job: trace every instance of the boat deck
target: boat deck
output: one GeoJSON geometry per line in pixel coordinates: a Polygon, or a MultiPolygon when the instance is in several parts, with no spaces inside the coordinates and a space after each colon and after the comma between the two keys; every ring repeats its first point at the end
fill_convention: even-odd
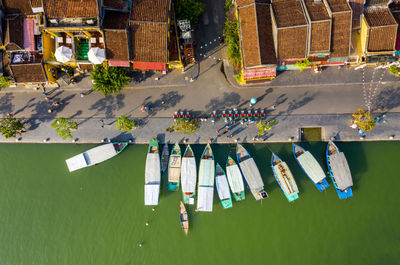
{"type": "Polygon", "coordinates": [[[338,189],[343,190],[342,191],[347,189],[348,187],[353,186],[353,183],[351,173],[346,159],[344,153],[340,152],[341,153],[337,153],[330,155],[329,156],[329,161],[331,169],[332,174],[338,188],[338,189]]]}

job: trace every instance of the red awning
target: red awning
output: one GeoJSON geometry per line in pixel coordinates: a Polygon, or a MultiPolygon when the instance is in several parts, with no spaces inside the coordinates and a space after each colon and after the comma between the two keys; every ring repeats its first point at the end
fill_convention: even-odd
{"type": "Polygon", "coordinates": [[[110,66],[121,67],[128,67],[130,66],[130,62],[128,61],[108,61],[108,65],[110,66]]]}
{"type": "Polygon", "coordinates": [[[30,19],[24,19],[24,49],[28,51],[34,51],[35,49],[34,30],[34,20],[30,19]]]}
{"type": "Polygon", "coordinates": [[[272,77],[276,77],[276,67],[263,67],[265,68],[260,68],[245,70],[243,72],[243,77],[245,80],[252,79],[259,79],[272,77]]]}
{"type": "Polygon", "coordinates": [[[166,63],[162,63],[144,62],[133,62],[133,68],[136,69],[154,70],[166,70],[166,63]]]}
{"type": "Polygon", "coordinates": [[[400,50],[400,34],[397,34],[396,42],[395,46],[395,50],[397,51],[400,50]]]}

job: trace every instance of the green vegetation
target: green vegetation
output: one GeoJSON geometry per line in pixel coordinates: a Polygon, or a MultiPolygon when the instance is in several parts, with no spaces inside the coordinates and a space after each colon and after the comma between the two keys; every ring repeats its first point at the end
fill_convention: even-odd
{"type": "Polygon", "coordinates": [[[394,75],[399,76],[399,71],[400,71],[398,67],[395,65],[391,65],[389,68],[390,73],[394,75]]]}
{"type": "Polygon", "coordinates": [[[11,114],[8,115],[8,116],[3,119],[0,123],[0,131],[3,136],[7,139],[8,138],[15,137],[20,134],[24,131],[24,127],[21,119],[16,118],[11,114]]]}
{"type": "Polygon", "coordinates": [[[261,122],[257,123],[257,127],[259,130],[258,135],[261,136],[265,134],[267,132],[272,129],[272,127],[278,122],[275,120],[271,120],[267,122],[261,122]]]}
{"type": "Polygon", "coordinates": [[[120,116],[116,122],[116,128],[124,132],[130,131],[135,128],[136,124],[135,121],[131,120],[126,116],[124,115],[120,115],[120,116]]]}
{"type": "Polygon", "coordinates": [[[301,72],[305,69],[304,68],[311,66],[311,62],[309,61],[308,56],[305,60],[299,61],[294,64],[295,66],[299,67],[301,72]]]}
{"type": "Polygon", "coordinates": [[[197,121],[195,120],[191,120],[187,121],[183,120],[178,120],[172,124],[172,125],[165,130],[168,132],[174,132],[172,131],[178,132],[182,132],[183,135],[190,133],[190,134],[194,133],[199,129],[199,125],[197,121]]]}
{"type": "Polygon", "coordinates": [[[239,31],[239,24],[236,18],[233,19],[235,20],[226,20],[224,30],[224,34],[226,38],[226,41],[228,45],[228,49],[227,52],[229,60],[230,60],[234,67],[235,71],[239,71],[239,70],[241,66],[241,54],[240,50],[239,31]]]}
{"type": "Polygon", "coordinates": [[[71,130],[77,130],[78,128],[78,124],[76,121],[72,121],[71,118],[65,118],[59,117],[61,118],[58,118],[51,123],[51,127],[56,129],[56,131],[63,140],[64,140],[67,138],[73,139],[72,138],[71,130]]]}
{"type": "Polygon", "coordinates": [[[125,69],[118,67],[109,67],[106,65],[101,64],[99,65],[95,65],[94,69],[91,73],[91,77],[93,81],[93,89],[102,93],[106,97],[110,94],[120,93],[121,89],[128,84],[129,78],[125,69]]]}
{"type": "Polygon", "coordinates": [[[225,17],[233,5],[233,1],[231,0],[229,0],[225,2],[224,10],[225,12],[225,17]]]}
{"type": "Polygon", "coordinates": [[[199,16],[203,13],[205,6],[205,4],[200,1],[196,0],[175,0],[174,3],[175,11],[177,20],[182,20],[187,19],[193,24],[191,25],[196,25],[198,21],[199,16]]]}
{"type": "Polygon", "coordinates": [[[10,79],[7,77],[1,76],[0,79],[0,89],[3,88],[9,87],[10,83],[10,79]]]}
{"type": "Polygon", "coordinates": [[[352,114],[353,118],[353,124],[355,124],[359,127],[358,128],[365,132],[367,132],[371,130],[375,127],[376,123],[376,122],[369,111],[365,111],[364,109],[359,108],[356,112],[352,114]]]}

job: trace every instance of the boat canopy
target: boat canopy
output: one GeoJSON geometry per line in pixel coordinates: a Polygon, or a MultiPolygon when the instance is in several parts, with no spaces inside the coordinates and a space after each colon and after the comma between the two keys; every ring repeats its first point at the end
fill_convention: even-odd
{"type": "Polygon", "coordinates": [[[297,157],[297,159],[304,170],[314,183],[317,183],[324,179],[326,176],[320,165],[314,157],[309,151],[307,151],[297,157]]]}
{"type": "Polygon", "coordinates": [[[181,177],[181,181],[182,191],[185,192],[191,193],[195,192],[196,186],[197,173],[196,170],[196,163],[195,158],[191,157],[184,157],[182,158],[181,177]]]}
{"type": "Polygon", "coordinates": [[[239,168],[238,165],[231,165],[233,166],[228,166],[226,169],[228,181],[230,186],[233,193],[239,193],[243,191],[244,191],[244,185],[241,173],[239,168]]]}
{"type": "Polygon", "coordinates": [[[161,175],[160,168],[160,158],[158,153],[148,153],[147,156],[146,160],[145,177],[145,184],[160,184],[161,175]]]}
{"type": "Polygon", "coordinates": [[[205,160],[201,160],[199,172],[199,186],[213,186],[214,184],[215,169],[215,165],[214,160],[207,160],[203,159],[205,160]]]}
{"type": "Polygon", "coordinates": [[[146,184],[145,187],[145,205],[158,205],[159,196],[160,188],[160,184],[146,184]]]}
{"type": "Polygon", "coordinates": [[[260,173],[257,167],[253,158],[250,158],[246,160],[241,162],[240,163],[240,167],[242,171],[243,175],[247,182],[251,190],[258,191],[263,190],[264,188],[264,184],[261,177],[260,173]]]}
{"type": "Polygon", "coordinates": [[[213,186],[209,187],[200,186],[198,189],[198,195],[197,206],[197,210],[200,211],[212,212],[213,204],[213,200],[214,190],[213,186]]]}
{"type": "Polygon", "coordinates": [[[179,182],[180,177],[181,173],[181,156],[179,155],[171,155],[169,160],[168,175],[168,181],[171,182],[179,182]]]}
{"type": "Polygon", "coordinates": [[[117,153],[112,142],[108,144],[105,144],[91,149],[78,155],[66,160],[67,165],[70,172],[74,171],[78,169],[96,164],[97,164],[106,160],[116,155],[117,153]]]}
{"type": "Polygon", "coordinates": [[[280,185],[285,194],[290,196],[291,195],[299,192],[297,185],[291,172],[286,163],[287,162],[281,162],[273,166],[274,171],[280,185]],[[284,171],[286,175],[287,176],[283,176],[282,170],[283,171],[284,171]],[[283,168],[279,169],[279,165],[282,165],[283,168]]]}
{"type": "Polygon", "coordinates": [[[331,155],[329,155],[331,170],[337,186],[340,190],[344,190],[351,186],[353,186],[353,183],[351,174],[347,161],[343,152],[342,152],[331,155]]]}
{"type": "Polygon", "coordinates": [[[216,178],[216,184],[217,190],[220,200],[228,199],[231,198],[230,192],[227,180],[225,176],[226,175],[217,175],[216,178]]]}

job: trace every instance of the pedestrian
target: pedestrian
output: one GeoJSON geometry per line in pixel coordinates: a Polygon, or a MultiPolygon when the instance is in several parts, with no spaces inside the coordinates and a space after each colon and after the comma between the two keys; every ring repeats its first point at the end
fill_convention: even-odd
{"type": "Polygon", "coordinates": [[[53,106],[59,106],[61,104],[57,101],[56,100],[53,104],[53,106]]]}
{"type": "Polygon", "coordinates": [[[86,95],[84,93],[80,93],[80,95],[82,98],[86,95]]]}
{"type": "Polygon", "coordinates": [[[50,100],[50,98],[46,96],[45,95],[45,100],[48,101],[50,100]]]}
{"type": "Polygon", "coordinates": [[[271,110],[275,110],[276,106],[276,104],[273,104],[270,108],[271,110]]]}
{"type": "Polygon", "coordinates": [[[165,104],[165,101],[163,100],[162,99],[161,104],[165,104]]]}
{"type": "Polygon", "coordinates": [[[101,127],[104,128],[104,121],[102,120],[100,120],[101,127]]]}
{"type": "Polygon", "coordinates": [[[53,113],[53,111],[50,107],[48,110],[48,113],[53,113]]]}
{"type": "Polygon", "coordinates": [[[226,137],[231,138],[233,137],[233,134],[231,134],[226,137]]]}

